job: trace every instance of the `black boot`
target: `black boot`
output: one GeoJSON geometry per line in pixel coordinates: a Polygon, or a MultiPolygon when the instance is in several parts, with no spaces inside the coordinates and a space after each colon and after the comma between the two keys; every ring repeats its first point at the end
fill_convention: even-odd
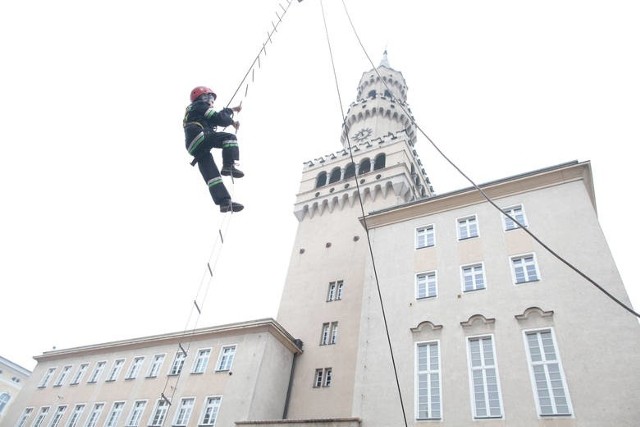
{"type": "Polygon", "coordinates": [[[233,178],[240,178],[244,176],[244,173],[240,170],[235,167],[236,166],[232,164],[232,165],[223,166],[222,170],[221,171],[221,175],[226,176],[233,176],[233,178]]]}
{"type": "Polygon", "coordinates": [[[225,201],[220,204],[220,212],[224,213],[229,212],[238,212],[244,209],[244,207],[242,204],[234,202],[229,199],[229,200],[225,201]]]}

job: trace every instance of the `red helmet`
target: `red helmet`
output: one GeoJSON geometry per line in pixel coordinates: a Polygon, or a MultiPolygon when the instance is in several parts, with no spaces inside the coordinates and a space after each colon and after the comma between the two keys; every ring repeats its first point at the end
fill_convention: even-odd
{"type": "Polygon", "coordinates": [[[193,102],[199,97],[204,94],[208,93],[213,95],[214,99],[218,97],[217,96],[213,91],[213,90],[207,87],[202,86],[198,86],[191,91],[191,95],[190,96],[191,102],[193,102]]]}

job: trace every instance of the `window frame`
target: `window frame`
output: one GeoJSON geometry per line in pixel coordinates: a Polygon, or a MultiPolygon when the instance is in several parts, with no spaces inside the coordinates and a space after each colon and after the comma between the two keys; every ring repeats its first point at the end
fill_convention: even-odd
{"type": "Polygon", "coordinates": [[[147,378],[157,378],[166,358],[167,353],[161,353],[159,354],[155,354],[152,361],[147,374],[147,378]]]}
{"type": "Polygon", "coordinates": [[[313,388],[323,388],[330,387],[332,383],[333,372],[332,371],[332,367],[327,367],[323,368],[319,368],[315,369],[313,388]]]}
{"type": "Polygon", "coordinates": [[[64,405],[59,405],[57,406],[52,418],[48,424],[48,427],[57,427],[64,416],[65,413],[68,406],[67,404],[62,404],[64,405]]]}
{"type": "Polygon", "coordinates": [[[114,361],[111,367],[111,370],[107,379],[106,378],[106,382],[110,382],[117,381],[121,371],[125,364],[126,359],[124,358],[119,358],[115,360],[114,361]]]}
{"type": "Polygon", "coordinates": [[[77,403],[79,404],[75,404],[73,411],[70,416],[65,425],[67,427],[74,427],[78,426],[78,422],[83,413],[86,406],[84,403],[77,403]]]}
{"type": "Polygon", "coordinates": [[[85,423],[84,427],[95,427],[105,407],[105,402],[96,402],[93,406],[91,411],[85,423]]]}
{"type": "Polygon", "coordinates": [[[462,241],[481,237],[480,236],[480,232],[479,219],[477,214],[472,214],[457,218],[456,217],[456,222],[457,240],[462,241]],[[471,228],[468,221],[472,219],[475,221],[475,234],[471,236],[471,228]],[[463,237],[462,233],[463,227],[469,235],[463,237]],[[463,222],[466,224],[463,226],[463,222]]]}
{"type": "Polygon", "coordinates": [[[212,347],[204,348],[199,349],[197,355],[194,360],[191,373],[194,374],[201,374],[205,373],[212,353],[212,347]],[[206,351],[207,353],[206,358],[204,358],[204,362],[201,362],[203,359],[202,353],[206,351]]]}
{"type": "Polygon", "coordinates": [[[416,300],[424,300],[433,298],[437,298],[438,294],[438,283],[437,270],[431,270],[429,271],[420,272],[415,274],[415,296],[416,300]],[[421,275],[425,277],[425,295],[420,297],[420,280],[421,275]],[[430,283],[429,278],[433,275],[434,294],[432,295],[429,294],[430,283]]]}
{"type": "Polygon", "coordinates": [[[108,413],[104,423],[104,427],[115,427],[118,425],[118,421],[124,410],[126,402],[121,400],[113,402],[110,410],[108,413]]]}
{"type": "Polygon", "coordinates": [[[506,232],[521,228],[517,224],[507,217],[504,213],[506,213],[513,217],[521,223],[525,228],[528,227],[527,217],[524,208],[524,204],[520,203],[501,208],[502,212],[501,215],[503,227],[503,231],[506,232]],[[516,213],[510,212],[520,207],[522,220],[520,219],[516,213]]]}
{"type": "MultiPolygon", "coordinates": [[[[542,328],[526,329],[522,331],[531,386],[537,413],[540,419],[559,418],[570,418],[574,417],[574,412],[565,373],[562,362],[558,344],[553,326],[542,328]],[[546,332],[550,333],[553,345],[553,349],[556,357],[555,362],[557,363],[561,381],[567,404],[568,413],[543,414],[536,381],[530,346],[529,347],[528,335],[533,334],[539,334],[546,332]]],[[[555,399],[550,397],[554,401],[552,406],[556,406],[555,399]]],[[[548,361],[541,363],[546,366],[548,361]]],[[[548,372],[545,368],[545,374],[548,372]]]]}
{"type": "Polygon", "coordinates": [[[34,408],[35,407],[26,407],[23,411],[20,416],[16,422],[15,426],[18,427],[24,427],[26,426],[29,419],[33,412],[34,408]]]}
{"type": "Polygon", "coordinates": [[[485,268],[484,266],[484,262],[476,262],[478,263],[473,263],[462,265],[460,267],[461,289],[463,293],[470,293],[487,289],[488,287],[485,268]],[[475,287],[476,281],[475,277],[476,275],[473,271],[472,274],[474,284],[474,288],[469,290],[465,289],[465,268],[473,268],[476,267],[481,267],[483,286],[484,287],[480,288],[475,287]]]}
{"type": "MultiPolygon", "coordinates": [[[[419,341],[414,343],[414,404],[415,412],[414,414],[416,421],[423,421],[442,420],[443,415],[442,372],[442,360],[440,340],[430,340],[428,341],[419,341]],[[434,344],[438,352],[437,359],[437,370],[433,371],[430,369],[431,361],[430,355],[427,361],[428,368],[424,371],[420,371],[419,351],[420,347],[430,346],[434,344]],[[427,393],[427,404],[428,408],[426,417],[420,417],[420,374],[426,374],[428,386],[427,393]],[[433,373],[438,375],[438,392],[439,402],[435,403],[438,407],[438,415],[433,415],[433,397],[431,389],[433,373]]],[[[429,355],[432,353],[429,350],[429,355]]]]}
{"type": "Polygon", "coordinates": [[[53,387],[60,387],[65,384],[64,383],[64,382],[71,371],[73,367],[72,365],[65,365],[62,370],[58,376],[57,380],[54,382],[53,387]]]}
{"type": "Polygon", "coordinates": [[[231,371],[235,358],[237,351],[237,344],[230,344],[226,345],[223,345],[220,350],[216,364],[215,372],[226,372],[231,371]],[[233,349],[233,353],[232,353],[230,358],[225,359],[226,355],[224,353],[226,349],[233,349]]]}
{"type": "Polygon", "coordinates": [[[169,371],[168,376],[179,376],[184,368],[185,361],[186,363],[187,356],[186,352],[179,348],[175,355],[169,371]]]}
{"type": "Polygon", "coordinates": [[[494,334],[484,334],[480,335],[468,336],[466,338],[468,372],[469,380],[469,388],[472,414],[473,420],[496,419],[505,419],[504,408],[496,351],[495,338],[494,334]],[[490,415],[491,409],[489,403],[489,398],[487,389],[488,385],[486,374],[486,369],[494,369],[498,399],[500,415],[490,415]],[[486,405],[487,415],[482,416],[477,413],[478,409],[476,405],[475,391],[476,383],[475,385],[474,371],[481,371],[483,375],[482,383],[485,401],[486,405]],[[479,342],[482,365],[478,368],[473,366],[473,360],[471,350],[471,341],[474,340],[479,342]],[[490,338],[491,350],[491,355],[493,359],[493,365],[486,365],[484,357],[484,348],[482,340],[490,338]]]}
{"type": "Polygon", "coordinates": [[[57,367],[51,367],[47,369],[47,370],[40,381],[37,387],[40,388],[46,388],[49,382],[54,375],[55,371],[56,371],[57,367]]]}
{"type": "Polygon", "coordinates": [[[107,363],[106,359],[102,361],[98,361],[95,366],[89,379],[87,382],[89,384],[94,384],[98,382],[103,373],[107,363]]]}
{"type": "Polygon", "coordinates": [[[125,423],[125,427],[138,427],[143,417],[148,401],[147,399],[142,399],[134,401],[131,409],[128,415],[125,423]],[[138,404],[142,404],[140,409],[138,404]]]}
{"type": "Polygon", "coordinates": [[[156,403],[147,423],[147,427],[158,427],[162,426],[168,414],[169,410],[169,404],[164,398],[158,398],[156,403]]]}
{"type": "Polygon", "coordinates": [[[125,376],[125,380],[132,380],[137,378],[142,369],[143,363],[144,365],[145,356],[135,356],[132,360],[131,364],[125,376]]]}
{"type": "Polygon", "coordinates": [[[215,426],[219,413],[222,401],[222,395],[206,396],[205,399],[198,425],[201,426],[215,426]],[[213,420],[211,423],[211,413],[216,414],[213,416],[213,420]],[[210,404],[213,402],[218,402],[215,404],[210,404]],[[207,411],[211,408],[211,412],[207,412],[207,411]]]}
{"type": "Polygon", "coordinates": [[[195,408],[195,397],[182,397],[179,405],[175,411],[174,418],[172,426],[179,427],[186,427],[189,423],[191,417],[193,413],[193,409],[195,408]],[[190,406],[186,405],[190,401],[190,406]]]}
{"type": "Polygon", "coordinates": [[[512,277],[512,283],[517,286],[524,285],[537,282],[541,280],[540,271],[538,266],[537,257],[535,253],[531,252],[532,253],[528,253],[510,256],[509,259],[512,277]],[[533,261],[533,267],[535,270],[536,279],[529,279],[529,274],[527,270],[527,264],[523,264],[522,268],[524,273],[525,279],[524,281],[518,282],[517,279],[516,266],[514,265],[514,261],[519,259],[523,259],[531,257],[533,261]]]}
{"type": "Polygon", "coordinates": [[[435,224],[431,223],[424,226],[416,227],[415,230],[414,241],[416,250],[432,247],[436,247],[436,239],[435,224]],[[421,231],[424,230],[424,244],[420,246],[421,231]],[[433,243],[429,244],[430,237],[433,243]]]}
{"type": "Polygon", "coordinates": [[[89,363],[83,363],[79,365],[77,370],[74,375],[69,385],[76,385],[80,384],[80,383],[86,374],[87,371],[89,366],[89,363]]]}

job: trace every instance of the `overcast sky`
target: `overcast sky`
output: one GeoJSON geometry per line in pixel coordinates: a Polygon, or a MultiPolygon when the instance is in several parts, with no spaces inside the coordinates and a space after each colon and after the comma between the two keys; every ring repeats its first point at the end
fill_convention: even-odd
{"type": "MultiPolygon", "coordinates": [[[[292,211],[304,161],[340,150],[341,112],[329,56],[319,0],[294,0],[256,69],[245,97],[245,86],[230,100],[282,10],[277,0],[129,1],[4,1],[0,7],[2,74],[0,81],[0,287],[0,355],[31,370],[36,366],[32,357],[49,350],[184,330],[192,325],[191,310],[223,220],[185,150],[181,122],[193,86],[210,85],[218,94],[218,107],[243,101],[240,132],[241,166],[247,176],[229,188],[246,209],[231,217],[222,248],[215,256],[216,270],[197,327],[276,316],[297,223],[292,211]]],[[[640,286],[633,274],[639,234],[634,218],[638,204],[635,192],[636,151],[640,136],[640,6],[634,1],[485,1],[345,0],[358,34],[376,66],[387,48],[391,67],[402,72],[409,88],[408,101],[417,122],[452,160],[478,184],[573,160],[592,162],[600,222],[636,309],[640,307],[640,286]]],[[[341,0],[323,0],[344,109],[355,99],[359,77],[371,68],[348,23],[341,0]]],[[[469,186],[419,135],[417,149],[437,194],[469,186]]]]}

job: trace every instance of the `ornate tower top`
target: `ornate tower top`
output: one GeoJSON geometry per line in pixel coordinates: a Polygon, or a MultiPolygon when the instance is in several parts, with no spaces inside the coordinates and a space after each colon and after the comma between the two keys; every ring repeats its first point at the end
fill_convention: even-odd
{"type": "Polygon", "coordinates": [[[390,67],[386,49],[378,67],[364,73],[359,82],[356,102],[352,103],[348,109],[346,124],[343,128],[341,139],[344,148],[348,149],[349,143],[360,142],[370,137],[380,136],[405,132],[409,138],[411,146],[416,142],[415,127],[412,122],[411,110],[406,103],[408,89],[402,73],[390,67]]]}

